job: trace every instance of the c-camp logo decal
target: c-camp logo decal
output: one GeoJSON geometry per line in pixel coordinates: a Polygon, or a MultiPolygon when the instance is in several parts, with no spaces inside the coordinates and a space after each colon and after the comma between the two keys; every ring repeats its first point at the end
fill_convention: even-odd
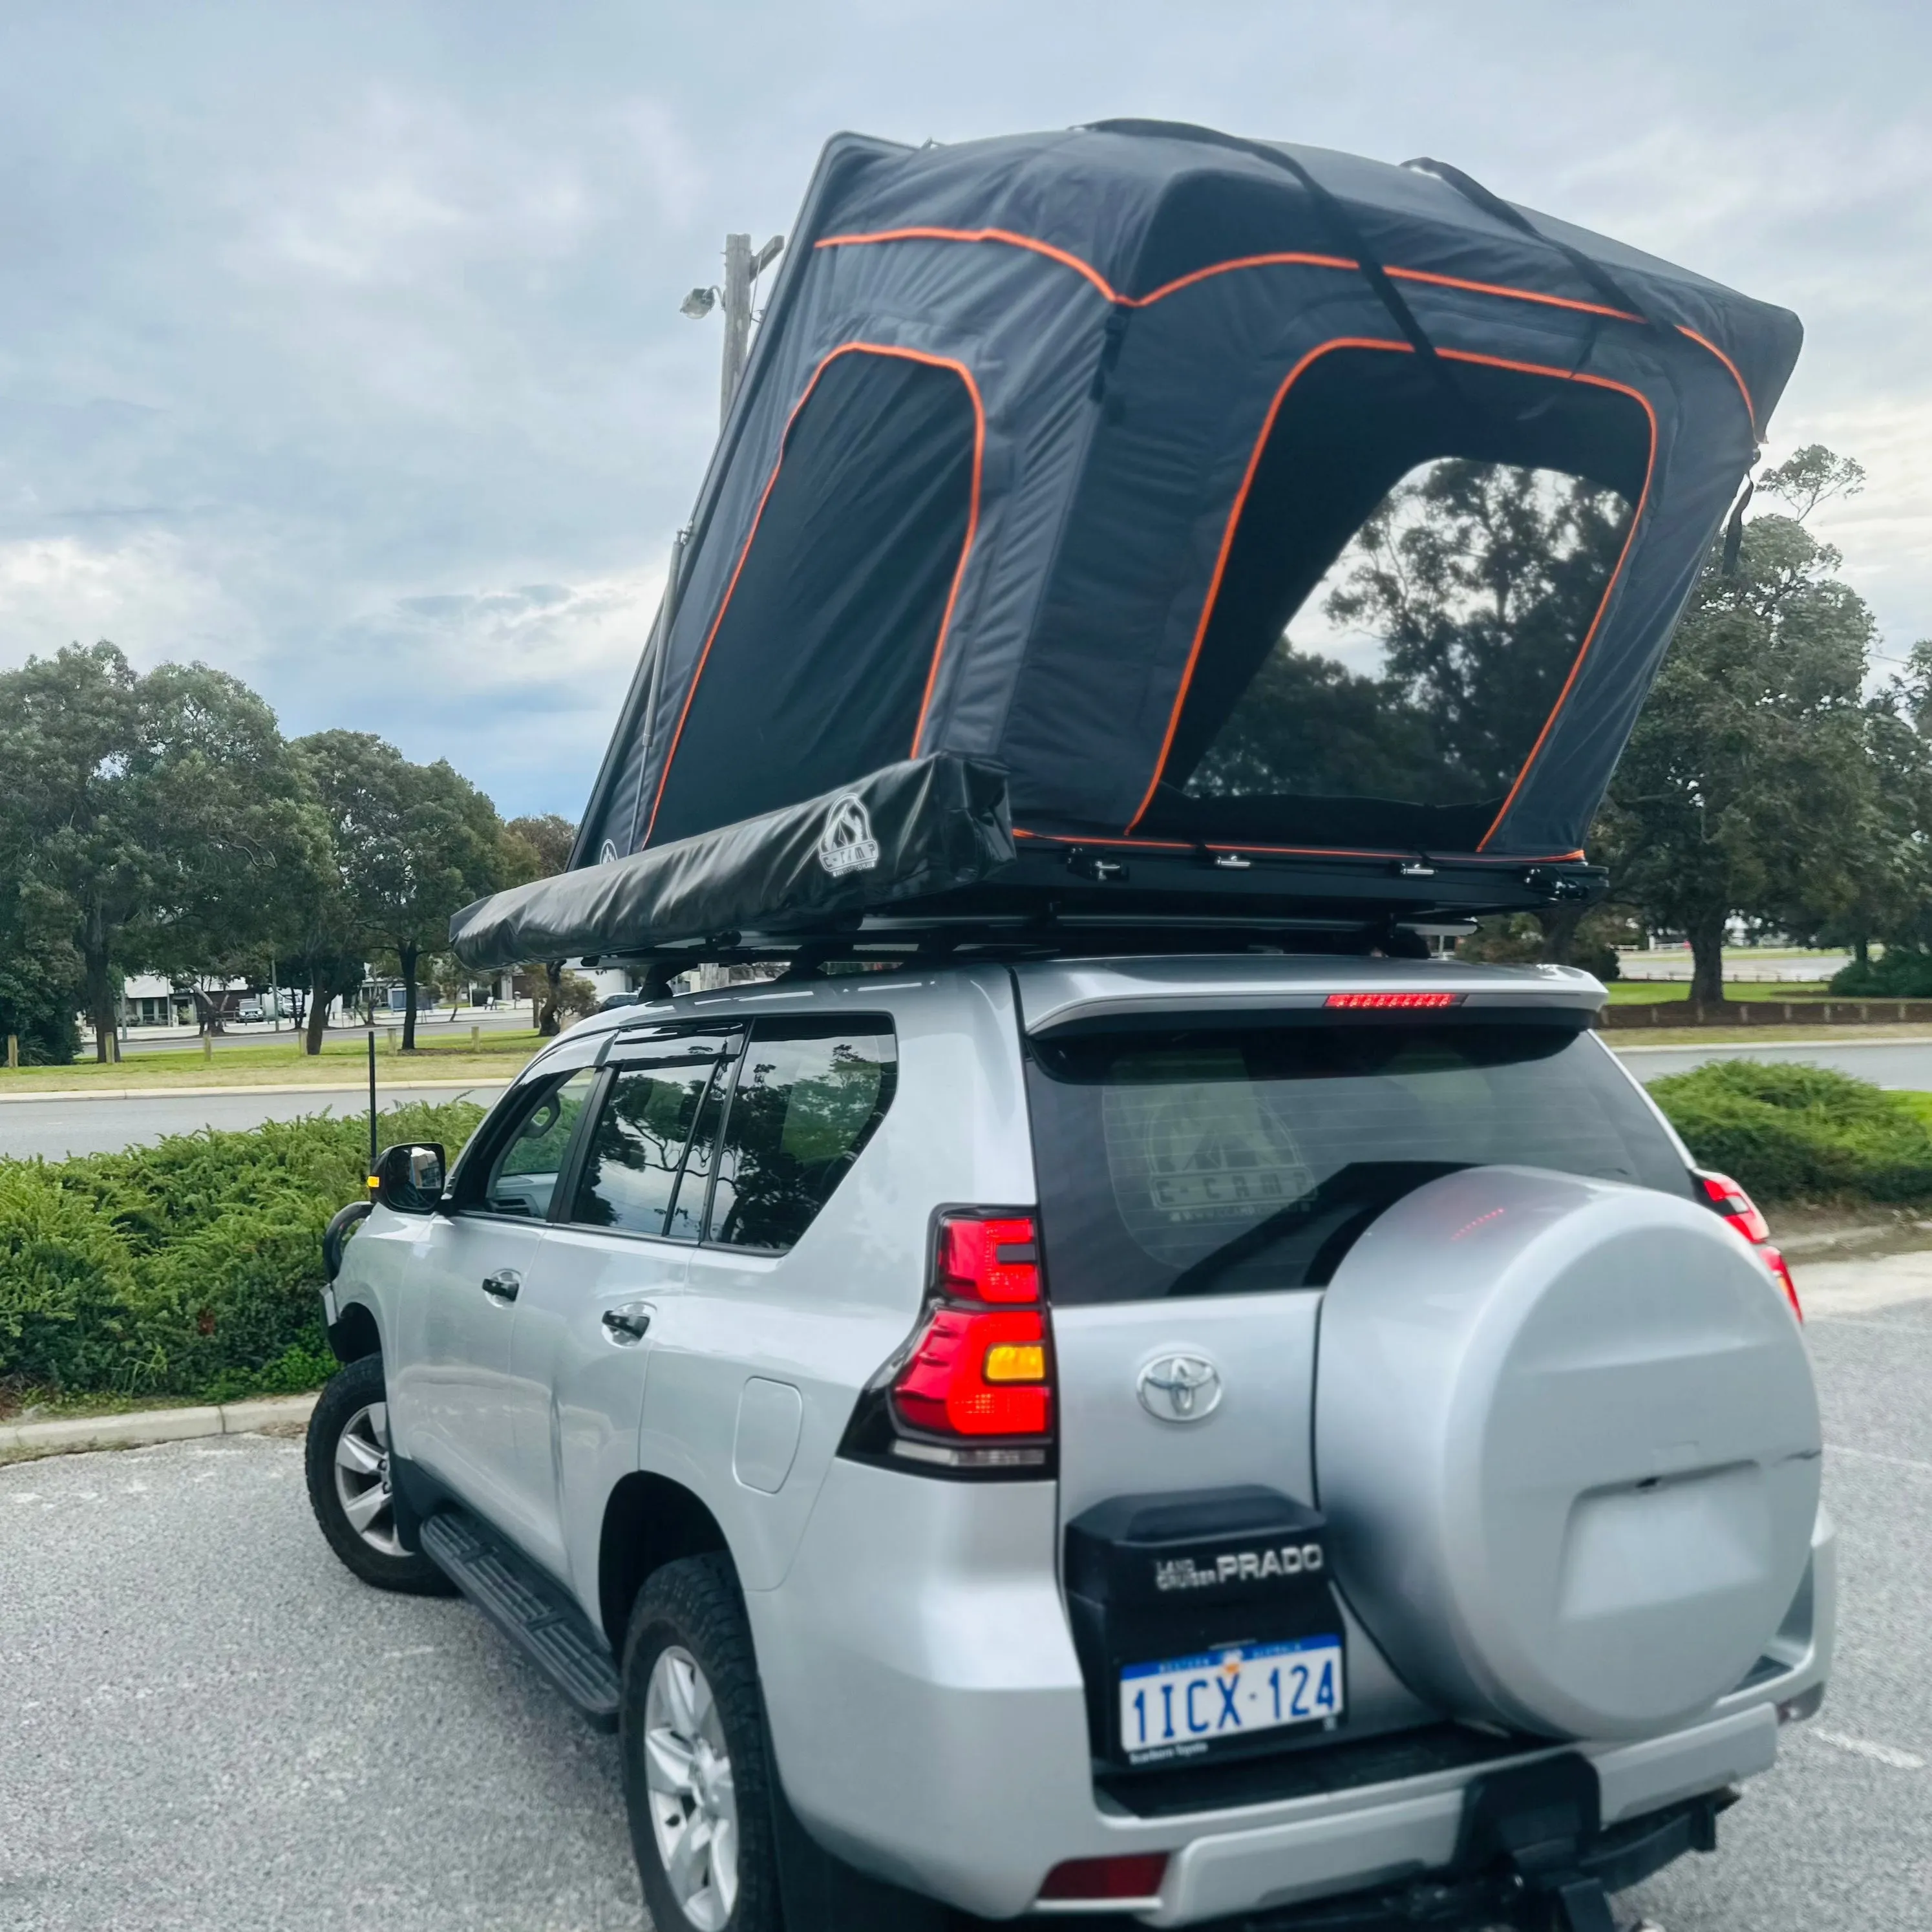
{"type": "Polygon", "coordinates": [[[860,800],[848,795],[834,802],[828,814],[818,848],[819,861],[825,871],[835,878],[877,866],[880,847],[872,836],[868,812],[860,800]]]}

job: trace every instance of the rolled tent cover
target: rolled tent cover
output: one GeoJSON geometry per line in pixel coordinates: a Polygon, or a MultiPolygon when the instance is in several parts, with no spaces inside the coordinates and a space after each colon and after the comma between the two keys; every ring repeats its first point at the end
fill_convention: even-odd
{"type": "Polygon", "coordinates": [[[1615,242],[1501,202],[1452,169],[1388,164],[1166,124],[1116,124],[921,149],[841,135],[824,152],[668,596],[588,805],[572,867],[595,867],[837,794],[890,766],[943,754],[1004,772],[1018,850],[1094,849],[1515,865],[1574,862],[1679,614],[1798,354],[1797,319],[1615,242]]]}

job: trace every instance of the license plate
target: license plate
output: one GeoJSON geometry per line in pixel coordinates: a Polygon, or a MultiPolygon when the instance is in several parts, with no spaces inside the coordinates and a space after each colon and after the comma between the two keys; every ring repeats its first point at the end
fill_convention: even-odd
{"type": "Polygon", "coordinates": [[[1220,1648],[1179,1659],[1123,1666],[1120,1682],[1120,1746],[1128,1754],[1214,1744],[1299,1724],[1336,1719],[1345,1708],[1343,1652],[1340,1636],[1323,1636],[1220,1648]]]}

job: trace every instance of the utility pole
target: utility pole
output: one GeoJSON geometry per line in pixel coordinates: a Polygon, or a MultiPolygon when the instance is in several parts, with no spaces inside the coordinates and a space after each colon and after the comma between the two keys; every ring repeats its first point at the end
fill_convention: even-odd
{"type": "Polygon", "coordinates": [[[725,237],[724,279],[722,286],[693,288],[681,304],[681,312],[691,320],[703,320],[721,301],[724,310],[724,337],[721,375],[720,431],[727,419],[748,358],[754,289],[758,278],[776,258],[784,246],[783,236],[773,236],[754,253],[748,233],[732,233],[725,237]]]}

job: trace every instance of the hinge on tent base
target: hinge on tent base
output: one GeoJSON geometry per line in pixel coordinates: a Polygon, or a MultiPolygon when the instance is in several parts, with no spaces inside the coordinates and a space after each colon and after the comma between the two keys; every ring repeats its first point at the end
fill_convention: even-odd
{"type": "Polygon", "coordinates": [[[1096,855],[1076,846],[1069,850],[1066,861],[1067,869],[1079,876],[1100,883],[1125,883],[1130,877],[1129,869],[1124,863],[1096,855]]]}

